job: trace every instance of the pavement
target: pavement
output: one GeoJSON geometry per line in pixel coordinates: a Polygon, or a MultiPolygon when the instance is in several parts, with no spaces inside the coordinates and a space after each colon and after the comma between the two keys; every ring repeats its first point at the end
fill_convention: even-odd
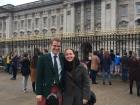
{"type": "MultiPolygon", "coordinates": [[[[133,95],[130,95],[129,92],[129,86],[128,82],[125,83],[120,80],[116,79],[113,79],[111,87],[109,84],[103,85],[101,79],[98,79],[98,84],[94,85],[91,86],[91,88],[96,94],[97,99],[97,103],[94,105],[140,105],[140,97],[137,97],[136,93],[136,89],[135,84],[133,90],[133,95]]],[[[28,88],[28,92],[24,93],[22,89],[22,77],[19,73],[16,80],[10,80],[10,79],[12,76],[7,73],[3,72],[0,72],[0,105],[36,105],[36,102],[35,95],[32,91],[31,82],[29,77],[28,88]]]]}

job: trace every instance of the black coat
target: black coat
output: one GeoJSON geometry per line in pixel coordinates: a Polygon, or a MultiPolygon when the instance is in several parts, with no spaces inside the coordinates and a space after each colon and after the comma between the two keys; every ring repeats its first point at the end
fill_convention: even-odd
{"type": "MultiPolygon", "coordinates": [[[[36,82],[36,94],[39,95],[44,95],[46,97],[50,94],[50,90],[53,83],[54,83],[54,79],[55,77],[53,64],[52,60],[51,55],[49,52],[48,54],[40,56],[38,59],[37,65],[37,69],[36,82]]],[[[61,76],[63,77],[63,65],[64,57],[62,53],[60,53],[59,56],[59,58],[62,70],[61,72],[61,76]]],[[[61,81],[62,79],[61,79],[59,85],[60,85],[61,88],[63,88],[63,85],[61,81]]]]}
{"type": "Polygon", "coordinates": [[[81,64],[79,64],[76,68],[76,69],[70,72],[69,72],[72,76],[73,74],[75,75],[71,78],[73,78],[73,81],[69,76],[68,71],[65,72],[65,82],[64,97],[64,101],[63,105],[82,105],[82,99],[89,99],[90,95],[90,86],[88,73],[84,66],[81,64]],[[74,80],[75,82],[75,83],[73,82],[74,80]]]}
{"type": "Polygon", "coordinates": [[[129,63],[129,79],[132,80],[140,81],[140,62],[137,58],[136,60],[130,58],[129,63]]]}
{"type": "Polygon", "coordinates": [[[23,76],[26,76],[30,74],[30,62],[28,58],[26,58],[22,60],[21,63],[21,72],[23,76]]]}

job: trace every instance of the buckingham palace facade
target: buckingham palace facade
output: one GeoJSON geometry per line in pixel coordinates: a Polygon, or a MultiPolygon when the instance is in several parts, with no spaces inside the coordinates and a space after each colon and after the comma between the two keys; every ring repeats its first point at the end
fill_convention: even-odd
{"type": "MultiPolygon", "coordinates": [[[[79,42],[86,40],[86,42],[94,41],[100,39],[96,46],[96,50],[103,46],[101,45],[106,46],[106,42],[100,44],[99,42],[104,39],[100,37],[91,41],[90,35],[92,37],[101,32],[108,32],[115,33],[112,37],[109,33],[110,37],[108,39],[110,44],[108,45],[111,49],[113,45],[116,46],[118,42],[117,43],[112,42],[112,39],[115,41],[114,36],[118,31],[122,29],[130,33],[138,30],[140,26],[140,0],[40,0],[37,1],[15,6],[10,4],[0,6],[0,40],[1,54],[6,53],[12,50],[16,49],[18,53],[27,51],[32,50],[33,46],[42,48],[48,45],[48,41],[46,37],[51,38],[49,37],[58,36],[64,37],[64,43],[63,48],[68,46],[73,47],[79,51],[82,45],[79,44],[79,42]],[[77,35],[83,36],[76,40],[75,37],[77,35]],[[72,40],[69,40],[72,44],[67,43],[70,36],[72,40]],[[35,43],[39,43],[36,46],[35,43]],[[88,36],[90,37],[83,37],[88,36]]],[[[95,43],[88,43],[91,45],[85,44],[89,47],[89,51],[93,51],[93,45],[95,48],[95,43]]],[[[135,43],[136,51],[139,46],[139,42],[136,41],[135,43]]],[[[126,41],[125,50],[129,45],[129,40],[126,41]]],[[[126,36],[126,40],[132,37],[130,35],[129,38],[126,36]]],[[[121,44],[125,44],[121,41],[120,48],[122,48],[121,44]]],[[[129,48],[131,50],[133,49],[129,48]]],[[[140,36],[135,36],[138,37],[140,36]]]]}

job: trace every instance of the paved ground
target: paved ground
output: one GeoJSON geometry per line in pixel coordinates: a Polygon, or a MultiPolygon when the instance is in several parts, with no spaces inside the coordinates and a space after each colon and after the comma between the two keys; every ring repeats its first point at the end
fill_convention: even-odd
{"type": "MultiPolygon", "coordinates": [[[[94,90],[97,96],[97,101],[96,105],[140,105],[140,97],[137,97],[136,94],[136,90],[134,87],[134,94],[132,95],[127,94],[129,93],[128,83],[124,83],[118,80],[113,80],[113,85],[111,86],[107,85],[103,86],[101,81],[99,80],[98,79],[99,84],[95,85],[92,86],[92,90],[94,90]]],[[[29,82],[29,91],[26,93],[25,94],[22,90],[22,76],[20,75],[17,76],[17,80],[10,80],[11,75],[8,74],[4,72],[0,72],[0,105],[36,105],[35,95],[33,93],[31,89],[31,82],[29,82]]]]}

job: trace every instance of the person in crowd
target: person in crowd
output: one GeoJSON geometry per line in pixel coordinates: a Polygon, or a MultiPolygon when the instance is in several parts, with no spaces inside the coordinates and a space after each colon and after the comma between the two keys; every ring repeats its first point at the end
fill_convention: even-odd
{"type": "Polygon", "coordinates": [[[140,65],[138,64],[140,64],[138,59],[136,58],[136,54],[134,54],[134,56],[133,54],[129,60],[129,75],[130,89],[130,94],[133,94],[132,87],[133,89],[133,82],[136,81],[137,95],[138,96],[140,96],[140,86],[139,88],[140,84],[139,85],[140,81],[140,73],[139,75],[140,71],[139,73],[140,68],[139,70],[140,65]]]}
{"type": "Polygon", "coordinates": [[[110,68],[111,74],[114,74],[115,70],[115,62],[114,64],[115,56],[114,52],[111,48],[110,52],[111,62],[110,68]]]}
{"type": "Polygon", "coordinates": [[[10,70],[11,66],[12,54],[12,52],[10,53],[6,56],[6,67],[5,71],[9,73],[10,74],[13,72],[10,70]]]}
{"type": "Polygon", "coordinates": [[[103,57],[103,73],[102,71],[103,75],[103,85],[105,85],[105,80],[108,79],[109,85],[112,85],[111,80],[111,70],[110,72],[111,59],[110,55],[108,51],[105,51],[103,57]]]}
{"type": "Polygon", "coordinates": [[[12,59],[11,61],[11,65],[13,77],[12,76],[11,80],[16,80],[16,78],[18,70],[19,58],[17,54],[15,54],[12,59]]]}
{"type": "Polygon", "coordinates": [[[132,52],[130,49],[128,57],[131,58],[133,54],[133,50],[132,52]]]}
{"type": "Polygon", "coordinates": [[[0,56],[0,66],[3,66],[3,59],[1,55],[0,56]]]}
{"type": "Polygon", "coordinates": [[[115,75],[120,75],[121,72],[120,69],[121,71],[120,67],[121,61],[121,57],[119,53],[116,53],[115,58],[115,75]]]}
{"type": "MultiPolygon", "coordinates": [[[[46,103],[50,103],[47,101],[49,101],[48,97],[49,97],[51,93],[51,89],[54,87],[56,87],[60,90],[59,93],[62,93],[60,92],[63,88],[63,84],[62,82],[63,74],[64,56],[61,52],[60,54],[61,46],[61,41],[60,39],[55,37],[55,38],[52,39],[50,43],[50,48],[51,48],[49,53],[44,55],[40,56],[38,60],[37,67],[36,84],[36,96],[37,102],[41,102],[43,99],[44,96],[46,100],[46,103]]],[[[59,100],[60,103],[62,103],[62,100],[59,100]]]]}
{"type": "Polygon", "coordinates": [[[41,54],[39,49],[37,48],[34,49],[34,54],[30,61],[31,61],[30,64],[30,73],[32,85],[33,92],[35,92],[35,88],[36,74],[37,64],[38,58],[41,54]]]}
{"type": "Polygon", "coordinates": [[[65,82],[64,90],[63,105],[83,105],[87,104],[88,101],[90,97],[90,89],[89,76],[87,71],[83,64],[81,64],[78,58],[77,58],[73,49],[68,48],[68,49],[65,50],[65,58],[64,65],[65,75],[65,79],[63,80],[65,80],[64,84],[65,82]]]}
{"type": "Polygon", "coordinates": [[[129,64],[128,66],[129,62],[129,59],[127,55],[127,51],[126,53],[125,51],[121,59],[121,63],[122,73],[122,79],[124,82],[128,80],[128,68],[129,64]]]}
{"type": "Polygon", "coordinates": [[[21,71],[23,78],[23,91],[26,92],[27,90],[27,84],[30,73],[30,61],[28,57],[28,55],[29,54],[25,53],[24,52],[23,57],[20,63],[21,63],[21,71]]]}
{"type": "Polygon", "coordinates": [[[97,57],[97,53],[98,52],[94,51],[91,59],[91,65],[90,76],[92,80],[93,85],[94,84],[97,84],[96,79],[96,75],[99,70],[100,60],[98,56],[97,57]]]}
{"type": "Polygon", "coordinates": [[[102,48],[98,51],[97,52],[97,56],[99,57],[100,61],[99,67],[99,71],[102,72],[103,68],[103,57],[104,49],[102,48]]]}
{"type": "Polygon", "coordinates": [[[45,48],[44,50],[44,54],[47,54],[48,53],[48,49],[45,48]]]}
{"type": "Polygon", "coordinates": [[[90,76],[90,73],[91,63],[92,53],[93,52],[89,52],[89,54],[88,58],[85,63],[86,63],[86,64],[88,68],[88,72],[90,76]]]}
{"type": "Polygon", "coordinates": [[[139,57],[138,62],[139,64],[137,65],[139,65],[136,72],[136,82],[137,92],[137,96],[140,96],[140,59],[139,57]]]}

